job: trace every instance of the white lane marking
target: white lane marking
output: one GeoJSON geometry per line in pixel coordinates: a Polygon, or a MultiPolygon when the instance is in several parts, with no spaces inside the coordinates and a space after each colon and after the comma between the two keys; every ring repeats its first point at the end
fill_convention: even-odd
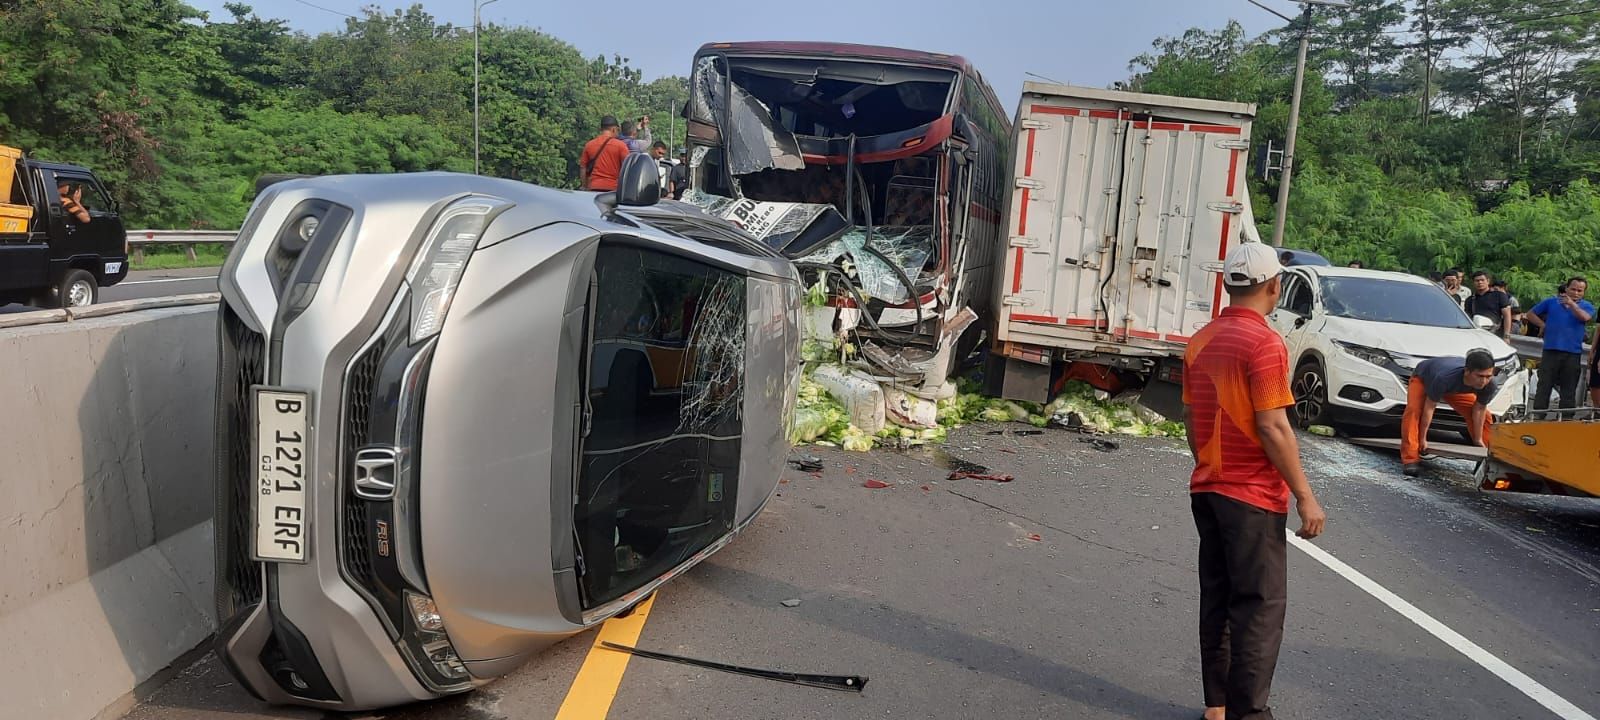
{"type": "Polygon", "coordinates": [[[219,276],[197,276],[195,277],[171,278],[164,279],[133,281],[125,281],[117,284],[120,287],[148,284],[154,284],[180,282],[194,281],[213,280],[219,276]]]}
{"type": "Polygon", "coordinates": [[[1564,720],[1595,720],[1597,719],[1491,653],[1319,547],[1298,537],[1290,530],[1287,534],[1289,542],[1300,550],[1396,611],[1426,631],[1557,715],[1564,720]]]}

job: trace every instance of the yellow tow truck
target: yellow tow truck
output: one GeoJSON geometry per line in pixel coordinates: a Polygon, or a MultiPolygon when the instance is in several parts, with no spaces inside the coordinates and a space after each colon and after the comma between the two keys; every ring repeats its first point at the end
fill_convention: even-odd
{"type": "Polygon", "coordinates": [[[1600,411],[1593,408],[1577,408],[1572,410],[1550,411],[1557,419],[1524,420],[1495,423],[1491,429],[1487,456],[1479,462],[1476,476],[1482,490],[1550,494],[1583,497],[1600,497],[1600,420],[1592,419],[1600,411]]]}

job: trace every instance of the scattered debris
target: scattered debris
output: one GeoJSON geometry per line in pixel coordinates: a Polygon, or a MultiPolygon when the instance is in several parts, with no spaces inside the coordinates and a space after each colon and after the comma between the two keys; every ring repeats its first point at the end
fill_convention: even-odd
{"type": "Polygon", "coordinates": [[[948,430],[976,422],[1024,422],[1037,429],[985,431],[990,435],[1034,436],[1051,426],[1082,432],[1180,438],[1185,434],[1184,424],[1165,419],[1137,403],[1138,395],[1125,393],[1115,399],[1081,381],[1068,382],[1059,396],[1047,405],[988,398],[978,393],[977,383],[969,379],[944,384],[938,393],[899,387],[862,369],[859,363],[847,367],[837,358],[855,353],[847,343],[836,343],[830,351],[818,341],[807,341],[816,345],[815,356],[833,358],[802,376],[791,434],[792,441],[862,451],[882,446],[898,449],[946,442],[948,430]]]}
{"type": "Polygon", "coordinates": [[[868,681],[867,677],[851,676],[806,674],[750,668],[643,650],[602,640],[601,645],[606,648],[645,658],[677,663],[691,666],[811,687],[860,693],[868,681]]]}
{"type": "Polygon", "coordinates": [[[792,608],[797,607],[803,602],[799,599],[787,599],[780,602],[785,607],[792,608]]]}
{"type": "Polygon", "coordinates": [[[931,491],[931,487],[928,485],[922,485],[920,490],[926,491],[931,491]]]}
{"type": "Polygon", "coordinates": [[[797,458],[789,458],[788,463],[795,468],[805,472],[815,472],[823,470],[824,466],[820,459],[812,456],[805,456],[797,458]]]}
{"type": "Polygon", "coordinates": [[[1312,434],[1324,437],[1334,437],[1336,434],[1334,428],[1326,425],[1311,425],[1306,429],[1312,434]]]}
{"type": "Polygon", "coordinates": [[[931,453],[931,461],[953,472],[957,471],[983,474],[990,472],[988,467],[965,460],[952,454],[944,448],[932,448],[931,453]]]}
{"type": "Polygon", "coordinates": [[[1099,450],[1108,452],[1118,450],[1120,446],[1117,442],[1102,438],[1096,437],[1085,437],[1080,439],[1081,442],[1087,443],[1099,450]]]}
{"type": "Polygon", "coordinates": [[[1042,541],[1042,537],[1037,533],[1031,533],[1027,536],[1030,541],[1038,542],[1042,541]]]}
{"type": "Polygon", "coordinates": [[[875,479],[868,479],[863,483],[863,487],[870,489],[883,489],[892,487],[892,485],[875,479]]]}
{"type": "Polygon", "coordinates": [[[1013,481],[1013,476],[1008,474],[1004,475],[980,473],[964,471],[954,471],[949,474],[947,479],[952,480],[969,479],[986,480],[1003,483],[1008,483],[1013,481]]]}

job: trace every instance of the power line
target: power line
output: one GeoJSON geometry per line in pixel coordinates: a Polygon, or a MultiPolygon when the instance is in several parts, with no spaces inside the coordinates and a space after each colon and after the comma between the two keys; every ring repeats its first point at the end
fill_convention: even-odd
{"type": "MultiPolygon", "coordinates": [[[[1466,30],[1482,29],[1482,27],[1491,27],[1508,26],[1517,22],[1542,22],[1548,19],[1575,18],[1581,14],[1600,13],[1600,8],[1589,8],[1589,10],[1574,10],[1569,13],[1546,14],[1532,18],[1502,18],[1495,21],[1485,22],[1473,27],[1466,27],[1466,30]]],[[[1421,30],[1374,30],[1373,35],[1416,35],[1421,34],[1421,30]]],[[[1573,0],[1555,0],[1555,2],[1543,3],[1537,3],[1529,8],[1555,8],[1555,6],[1565,6],[1570,9],[1573,4],[1573,0]]],[[[1337,34],[1339,30],[1319,29],[1312,30],[1312,34],[1327,37],[1337,34]]],[[[1433,30],[1441,30],[1436,21],[1433,30]]]]}
{"type": "Polygon", "coordinates": [[[1523,18],[1511,18],[1482,24],[1478,27],[1494,27],[1502,25],[1525,22],[1538,22],[1542,21],[1589,14],[1600,13],[1600,8],[1592,8],[1587,10],[1582,10],[1539,17],[1523,18]]]}
{"type": "MultiPolygon", "coordinates": [[[[1468,31],[1517,23],[1530,22],[1538,22],[1595,13],[1600,13],[1600,7],[1535,17],[1505,18],[1466,27],[1468,31]]],[[[1420,34],[1419,30],[1383,30],[1370,33],[1380,35],[1403,35],[1420,34]]],[[[1314,30],[1312,34],[1330,38],[1336,34],[1337,30],[1314,30]]],[[[1436,22],[1434,30],[1442,30],[1436,22]]]]}
{"type": "Polygon", "coordinates": [[[353,19],[360,19],[359,17],[340,11],[321,6],[304,0],[293,0],[297,3],[320,10],[353,19]]]}

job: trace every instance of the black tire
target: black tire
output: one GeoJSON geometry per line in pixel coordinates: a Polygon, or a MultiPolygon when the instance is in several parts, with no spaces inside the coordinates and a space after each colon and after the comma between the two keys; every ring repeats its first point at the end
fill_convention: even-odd
{"type": "Polygon", "coordinates": [[[53,308],[80,307],[91,305],[98,301],[99,286],[94,276],[89,272],[79,269],[73,269],[66,272],[57,284],[50,289],[47,305],[53,308]]]}
{"type": "Polygon", "coordinates": [[[1303,428],[1311,425],[1326,424],[1329,418],[1328,385],[1325,372],[1316,360],[1309,360],[1304,362],[1296,369],[1291,382],[1291,389],[1295,402],[1293,409],[1293,416],[1299,426],[1303,428]]]}

